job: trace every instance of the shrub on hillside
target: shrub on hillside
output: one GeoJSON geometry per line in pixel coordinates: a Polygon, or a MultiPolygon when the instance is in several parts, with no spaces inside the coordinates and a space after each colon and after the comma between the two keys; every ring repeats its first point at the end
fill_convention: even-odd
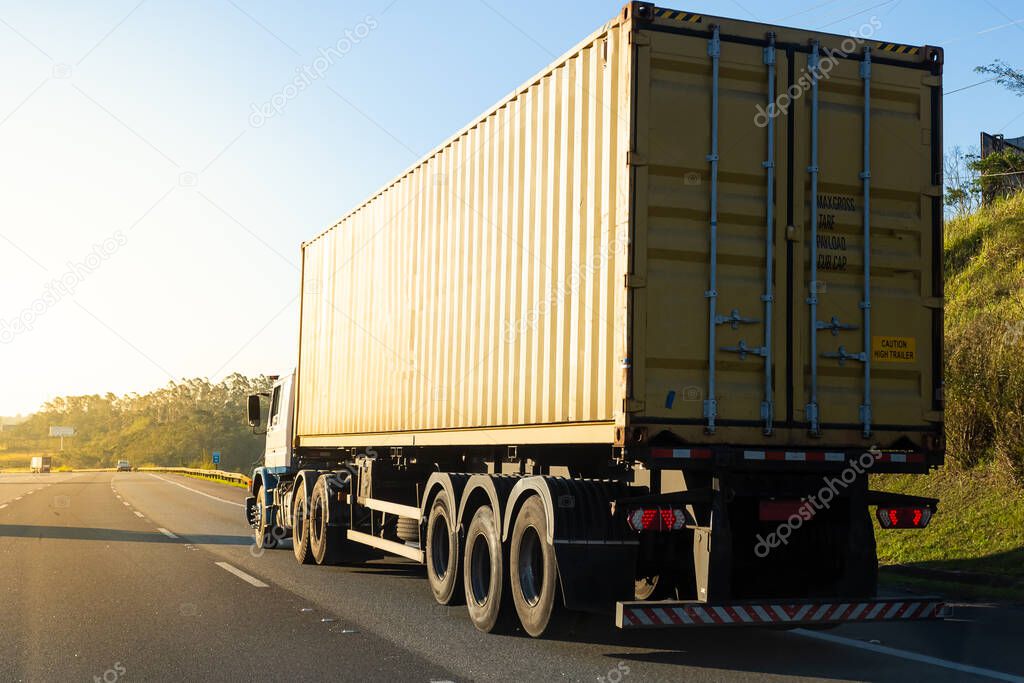
{"type": "Polygon", "coordinates": [[[1007,467],[1018,483],[1024,486],[1024,194],[1018,193],[974,214],[948,222],[945,242],[946,290],[947,299],[945,340],[946,370],[945,400],[947,441],[950,460],[964,467],[971,467],[983,461],[994,460],[1007,467]]]}

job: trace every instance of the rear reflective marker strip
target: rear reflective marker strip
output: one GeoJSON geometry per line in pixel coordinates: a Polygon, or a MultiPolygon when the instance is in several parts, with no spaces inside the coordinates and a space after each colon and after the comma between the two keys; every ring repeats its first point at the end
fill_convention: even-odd
{"type": "Polygon", "coordinates": [[[927,602],[909,602],[894,600],[885,600],[878,602],[844,603],[837,606],[832,603],[717,605],[688,605],[668,604],[658,607],[629,604],[622,606],[622,626],[655,626],[720,625],[746,623],[810,623],[891,620],[930,619],[945,616],[943,603],[927,602]]]}

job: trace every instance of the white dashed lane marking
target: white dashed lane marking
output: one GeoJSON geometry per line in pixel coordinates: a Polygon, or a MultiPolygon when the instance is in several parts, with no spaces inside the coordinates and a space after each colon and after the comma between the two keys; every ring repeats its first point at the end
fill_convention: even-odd
{"type": "Polygon", "coordinates": [[[791,633],[800,636],[864,650],[878,654],[882,654],[956,671],[1003,681],[1009,681],[1013,683],[1024,683],[1024,677],[956,662],[876,644],[861,641],[825,633],[803,629],[794,629],[791,633]]]}
{"type": "Polygon", "coordinates": [[[137,511],[133,511],[136,516],[140,518],[144,518],[144,516],[141,512],[137,511]]]}
{"type": "Polygon", "coordinates": [[[225,570],[252,585],[259,588],[265,588],[269,587],[267,584],[226,562],[216,562],[215,564],[225,570]]]}
{"type": "Polygon", "coordinates": [[[149,473],[152,477],[162,480],[167,483],[175,485],[192,492],[201,495],[219,502],[239,507],[244,507],[243,504],[217,497],[184,485],[159,476],[155,474],[149,473]]]}

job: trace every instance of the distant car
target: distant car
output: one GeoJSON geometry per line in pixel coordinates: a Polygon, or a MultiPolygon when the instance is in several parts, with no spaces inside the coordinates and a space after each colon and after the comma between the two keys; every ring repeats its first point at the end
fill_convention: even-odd
{"type": "Polygon", "coordinates": [[[118,472],[125,471],[131,471],[131,467],[128,460],[119,460],[117,463],[116,469],[118,472]]]}
{"type": "Polygon", "coordinates": [[[50,456],[35,456],[31,458],[30,468],[32,473],[50,473],[52,460],[50,456]]]}

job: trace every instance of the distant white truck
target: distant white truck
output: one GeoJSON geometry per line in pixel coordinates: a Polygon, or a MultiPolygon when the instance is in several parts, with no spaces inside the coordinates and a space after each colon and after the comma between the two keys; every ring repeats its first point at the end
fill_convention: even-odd
{"type": "Polygon", "coordinates": [[[31,473],[49,473],[51,470],[51,457],[47,456],[34,456],[31,460],[31,473]]]}

